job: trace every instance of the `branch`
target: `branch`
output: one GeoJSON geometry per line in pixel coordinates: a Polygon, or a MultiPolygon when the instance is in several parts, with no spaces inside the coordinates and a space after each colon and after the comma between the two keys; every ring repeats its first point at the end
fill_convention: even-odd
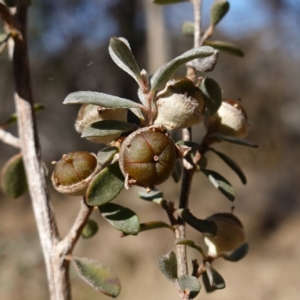
{"type": "Polygon", "coordinates": [[[16,148],[20,148],[21,146],[20,139],[16,137],[10,133],[0,128],[0,139],[3,143],[7,144],[16,148]]]}

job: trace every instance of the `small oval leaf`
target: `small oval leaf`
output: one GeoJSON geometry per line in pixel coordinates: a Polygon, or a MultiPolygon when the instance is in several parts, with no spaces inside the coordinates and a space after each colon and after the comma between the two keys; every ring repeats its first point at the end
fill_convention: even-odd
{"type": "Polygon", "coordinates": [[[194,216],[188,209],[179,209],[177,211],[184,221],[192,227],[201,232],[202,233],[207,234],[212,236],[216,236],[217,234],[217,227],[215,222],[213,221],[199,219],[194,216]]]}
{"type": "Polygon", "coordinates": [[[249,250],[249,246],[248,243],[245,243],[243,244],[235,250],[229,255],[225,254],[222,254],[222,257],[226,260],[233,262],[236,262],[240,260],[246,256],[249,250]]]}
{"type": "Polygon", "coordinates": [[[161,271],[164,275],[169,281],[173,282],[178,279],[177,272],[177,263],[176,254],[172,251],[168,253],[160,258],[158,264],[159,262],[159,267],[161,271]]]}
{"type": "Polygon", "coordinates": [[[229,10],[230,6],[229,2],[225,0],[216,0],[213,4],[211,8],[210,19],[210,23],[214,26],[215,26],[219,23],[229,10]]]}
{"type": "Polygon", "coordinates": [[[202,72],[208,72],[213,70],[216,64],[218,59],[219,51],[215,49],[214,53],[210,56],[203,58],[194,59],[194,60],[188,62],[187,65],[188,67],[192,67],[196,69],[197,71],[202,72]]]}
{"type": "Polygon", "coordinates": [[[226,286],[225,282],[223,278],[216,270],[212,268],[211,264],[209,262],[205,262],[205,266],[207,271],[206,271],[210,284],[213,289],[224,289],[226,286]]]}
{"type": "Polygon", "coordinates": [[[143,105],[140,104],[130,100],[111,95],[102,93],[86,91],[77,91],[79,92],[74,92],[68,95],[63,102],[63,104],[93,104],[109,108],[143,108],[143,105]]]}
{"type": "Polygon", "coordinates": [[[109,202],[113,200],[122,190],[124,186],[124,177],[119,167],[118,161],[102,170],[99,174],[95,176],[95,177],[90,184],[86,193],[87,204],[91,206],[99,206],[109,202]]]}
{"type": "Polygon", "coordinates": [[[172,177],[175,183],[178,183],[180,181],[182,173],[182,167],[181,160],[177,159],[176,161],[174,170],[172,174],[172,177]]]}
{"type": "Polygon", "coordinates": [[[222,176],[216,172],[211,170],[205,169],[201,169],[202,172],[207,176],[210,181],[214,186],[231,201],[234,201],[235,197],[235,193],[233,188],[231,184],[222,176]]]}
{"type": "Polygon", "coordinates": [[[97,154],[97,158],[99,163],[102,167],[103,168],[107,167],[112,161],[114,157],[118,152],[119,151],[117,147],[113,146],[109,147],[106,147],[100,150],[97,154]]]}
{"type": "Polygon", "coordinates": [[[193,22],[192,22],[187,21],[182,24],[181,30],[183,34],[184,35],[189,37],[193,37],[194,35],[194,31],[195,27],[193,22]]]}
{"type": "Polygon", "coordinates": [[[140,224],[138,216],[131,210],[127,208],[114,203],[107,203],[107,204],[99,206],[99,208],[100,212],[105,219],[116,229],[121,231],[126,234],[137,235],[139,232],[140,228],[140,224]]]}
{"type": "Polygon", "coordinates": [[[82,279],[96,290],[101,292],[107,295],[112,297],[116,297],[119,295],[121,288],[120,282],[118,276],[108,268],[103,266],[98,260],[81,257],[73,257],[72,261],[77,272],[81,279],[82,279]]]}
{"type": "Polygon", "coordinates": [[[178,279],[178,283],[181,290],[182,292],[183,290],[184,294],[189,296],[188,299],[192,299],[196,297],[199,294],[201,287],[199,280],[196,277],[185,274],[185,275],[180,276],[178,279]]]}
{"type": "Polygon", "coordinates": [[[85,138],[86,137],[102,137],[114,135],[118,134],[122,134],[123,132],[127,132],[136,130],[138,127],[137,125],[128,123],[123,121],[113,120],[102,120],[104,121],[100,121],[90,124],[92,125],[87,126],[82,133],[81,137],[85,138]]]}
{"type": "Polygon", "coordinates": [[[202,92],[204,94],[206,105],[206,109],[205,113],[211,116],[212,115],[218,110],[221,105],[222,101],[222,91],[218,83],[214,80],[212,78],[206,77],[201,82],[199,88],[202,92]]]}
{"type": "Polygon", "coordinates": [[[234,161],[229,157],[223,153],[220,152],[212,148],[208,149],[216,154],[238,175],[244,185],[245,184],[247,183],[247,180],[243,172],[237,163],[234,161]]]}
{"type": "Polygon", "coordinates": [[[139,192],[139,197],[144,200],[151,201],[156,200],[154,199],[159,199],[163,198],[163,193],[161,191],[157,190],[154,190],[154,189],[149,192],[148,193],[143,190],[144,191],[139,192]]]}
{"type": "Polygon", "coordinates": [[[91,219],[90,218],[84,227],[81,234],[83,238],[90,238],[95,235],[98,231],[98,223],[95,221],[91,219]]]}
{"type": "Polygon", "coordinates": [[[116,37],[112,37],[110,40],[109,49],[109,53],[111,57],[116,64],[116,65],[122,69],[135,79],[139,84],[141,80],[140,69],[132,53],[128,43],[124,38],[121,39],[116,37]]]}
{"type": "Polygon", "coordinates": [[[207,46],[203,46],[203,47],[194,48],[186,52],[160,67],[153,75],[151,78],[151,92],[154,92],[159,89],[163,87],[172,76],[175,71],[183,64],[194,59],[199,58],[205,58],[212,55],[217,51],[211,47],[207,46]]]}
{"type": "Polygon", "coordinates": [[[240,145],[253,148],[258,148],[259,146],[250,142],[236,137],[228,136],[218,133],[214,133],[210,135],[210,136],[215,138],[221,141],[225,141],[239,145],[240,145]]]}
{"type": "Polygon", "coordinates": [[[23,162],[22,155],[18,154],[8,160],[4,166],[1,172],[1,186],[4,193],[9,197],[14,199],[19,197],[23,195],[28,189],[26,175],[23,162]]]}
{"type": "Polygon", "coordinates": [[[216,49],[226,52],[230,54],[235,55],[239,57],[244,57],[244,52],[241,50],[235,45],[234,44],[222,41],[206,41],[205,40],[204,45],[210,46],[216,49]]]}
{"type": "Polygon", "coordinates": [[[203,257],[207,257],[206,256],[202,248],[194,243],[194,241],[185,239],[179,239],[181,238],[175,240],[175,242],[176,245],[185,245],[190,247],[199,251],[203,257]]]}

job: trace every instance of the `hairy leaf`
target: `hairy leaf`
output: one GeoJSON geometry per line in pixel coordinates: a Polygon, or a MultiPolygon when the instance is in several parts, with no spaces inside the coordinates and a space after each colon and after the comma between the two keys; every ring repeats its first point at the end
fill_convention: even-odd
{"type": "Polygon", "coordinates": [[[86,91],[77,91],[79,92],[74,92],[68,95],[63,102],[63,104],[93,104],[109,108],[141,108],[144,107],[140,104],[127,99],[121,98],[111,95],[102,93],[86,91]]]}
{"type": "Polygon", "coordinates": [[[122,190],[124,186],[124,177],[120,169],[118,162],[110,165],[104,169],[97,175],[95,177],[90,184],[86,193],[87,204],[91,206],[99,206],[109,202],[113,200],[122,190]]]}
{"type": "Polygon", "coordinates": [[[19,197],[23,195],[28,189],[26,176],[23,161],[21,154],[17,154],[8,160],[4,166],[1,172],[1,186],[4,193],[9,197],[14,199],[19,197]]]}
{"type": "Polygon", "coordinates": [[[210,46],[214,48],[228,53],[234,55],[241,57],[245,56],[244,55],[244,52],[241,50],[235,45],[234,44],[222,41],[206,41],[205,40],[204,45],[210,46]]]}
{"type": "Polygon", "coordinates": [[[127,208],[114,203],[109,203],[99,206],[99,208],[100,212],[105,219],[115,228],[125,233],[126,234],[137,235],[139,232],[140,228],[140,224],[138,216],[131,210],[127,208]]]}
{"type": "Polygon", "coordinates": [[[244,185],[245,184],[247,183],[247,180],[243,172],[237,163],[234,161],[229,157],[223,153],[220,152],[212,148],[209,149],[209,150],[215,153],[238,175],[244,185]]]}
{"type": "Polygon", "coordinates": [[[206,114],[211,116],[212,115],[218,110],[221,105],[222,101],[222,91],[218,83],[214,80],[212,78],[206,77],[201,82],[199,88],[202,92],[205,98],[206,108],[205,114],[206,112],[206,114]]]}
{"type": "Polygon", "coordinates": [[[215,49],[213,54],[210,56],[204,58],[200,58],[189,61],[187,64],[188,67],[192,67],[196,69],[197,71],[202,72],[208,72],[213,70],[217,62],[219,51],[215,49]]]}
{"type": "Polygon", "coordinates": [[[123,132],[127,132],[132,131],[137,129],[138,127],[137,125],[128,123],[123,121],[115,120],[102,120],[104,121],[100,121],[93,123],[85,128],[81,136],[82,137],[102,137],[114,135],[118,134],[122,134],[123,132]]]}
{"type": "Polygon", "coordinates": [[[172,177],[175,183],[178,183],[180,181],[182,173],[182,167],[181,160],[177,159],[176,161],[174,170],[172,174],[172,177]]]}
{"type": "Polygon", "coordinates": [[[81,234],[83,238],[90,238],[95,235],[98,231],[98,223],[95,221],[91,219],[90,218],[83,229],[81,234]]]}
{"type": "Polygon", "coordinates": [[[205,265],[207,271],[206,271],[210,284],[213,289],[224,289],[226,286],[225,282],[223,278],[216,270],[212,268],[211,264],[208,262],[206,262],[205,265]]]}
{"type": "Polygon", "coordinates": [[[128,41],[123,38],[112,37],[110,40],[109,49],[109,53],[114,62],[122,69],[130,75],[131,75],[139,84],[141,80],[140,69],[133,55],[129,46],[128,41]]]}
{"type": "Polygon", "coordinates": [[[199,294],[201,287],[199,280],[196,277],[185,274],[178,278],[178,282],[181,290],[182,291],[189,296],[189,299],[193,299],[194,298],[199,294]]]}
{"type": "Polygon", "coordinates": [[[181,238],[175,240],[175,242],[176,245],[185,245],[190,247],[199,251],[204,258],[205,256],[205,254],[202,248],[194,243],[194,241],[186,239],[179,239],[181,238]]]}
{"type": "Polygon", "coordinates": [[[201,169],[202,172],[207,176],[210,181],[220,192],[226,196],[229,200],[234,201],[235,197],[235,193],[233,188],[231,184],[222,176],[216,172],[211,170],[205,169],[201,169]]]}
{"type": "Polygon", "coordinates": [[[119,279],[117,275],[108,268],[103,266],[100,262],[94,259],[87,258],[83,257],[73,257],[72,261],[73,261],[76,270],[81,279],[82,279],[96,290],[101,292],[107,295],[112,297],[116,297],[119,295],[121,287],[119,279]]]}
{"type": "Polygon", "coordinates": [[[203,46],[203,47],[194,48],[186,52],[167,63],[162,66],[155,72],[151,78],[151,91],[153,92],[163,87],[172,76],[175,71],[183,64],[187,63],[187,62],[197,58],[202,58],[204,59],[212,55],[217,51],[212,48],[212,47],[207,46],[203,46]]]}
{"type": "Polygon", "coordinates": [[[139,192],[139,197],[144,200],[151,201],[155,200],[153,199],[158,199],[159,197],[159,199],[163,198],[163,193],[161,191],[157,190],[153,190],[149,192],[148,193],[143,190],[144,191],[139,192]]]}
{"type": "Polygon", "coordinates": [[[210,23],[214,26],[215,26],[219,23],[229,10],[230,6],[229,2],[225,0],[216,0],[213,4],[211,8],[210,21],[210,23]]]}
{"type": "Polygon", "coordinates": [[[201,232],[212,236],[216,236],[217,234],[217,227],[215,222],[214,221],[206,220],[199,219],[194,216],[188,209],[179,209],[177,211],[184,221],[192,227],[197,230],[201,232]]]}
{"type": "Polygon", "coordinates": [[[159,267],[161,271],[168,280],[173,282],[178,278],[177,275],[177,263],[176,254],[172,251],[163,256],[159,259],[159,267]]]}
{"type": "Polygon", "coordinates": [[[98,161],[102,167],[103,168],[107,167],[112,161],[114,157],[118,152],[119,151],[117,147],[113,146],[109,146],[111,147],[106,147],[102,149],[97,153],[97,157],[98,161]]]}
{"type": "Polygon", "coordinates": [[[184,35],[189,37],[193,37],[194,35],[194,27],[195,27],[193,22],[192,22],[187,21],[182,24],[181,30],[183,34],[184,35]]]}

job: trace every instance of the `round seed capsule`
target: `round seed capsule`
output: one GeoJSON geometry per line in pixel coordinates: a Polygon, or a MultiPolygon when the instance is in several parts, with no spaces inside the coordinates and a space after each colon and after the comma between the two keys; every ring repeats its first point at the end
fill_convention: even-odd
{"type": "Polygon", "coordinates": [[[166,131],[160,128],[154,127],[145,127],[134,132],[126,138],[121,147],[120,152],[120,157],[119,161],[122,172],[127,179],[127,187],[134,185],[138,185],[149,188],[162,183],[167,180],[172,173],[174,169],[177,156],[175,145],[172,139],[166,131]]]}
{"type": "Polygon", "coordinates": [[[54,188],[61,193],[72,196],[77,196],[84,195],[89,184],[94,177],[100,169],[97,158],[94,154],[83,151],[76,151],[63,155],[59,161],[55,163],[55,167],[51,178],[54,188]]]}

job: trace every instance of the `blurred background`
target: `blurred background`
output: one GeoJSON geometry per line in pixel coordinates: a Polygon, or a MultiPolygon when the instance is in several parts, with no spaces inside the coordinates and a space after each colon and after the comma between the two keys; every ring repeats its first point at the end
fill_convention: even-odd
{"type": "MultiPolygon", "coordinates": [[[[299,51],[300,35],[300,2],[291,0],[231,1],[230,11],[217,27],[213,39],[236,43],[245,53],[245,57],[241,58],[221,53],[215,70],[207,75],[218,81],[226,98],[241,99],[249,117],[251,128],[248,140],[260,145],[259,150],[222,143],[215,148],[230,155],[243,169],[249,182],[244,187],[233,172],[217,157],[212,154],[208,155],[209,167],[224,175],[236,189],[235,212],[245,225],[250,251],[247,257],[238,263],[232,263],[220,260],[214,265],[226,280],[227,289],[209,294],[202,290],[197,299],[231,300],[298,299],[300,291],[300,243],[299,239],[300,221],[300,169],[298,160],[300,148],[300,101],[299,97],[300,59],[299,51]]],[[[115,65],[109,57],[107,48],[110,36],[122,36],[127,38],[140,67],[152,72],[162,64],[192,47],[193,39],[181,35],[181,24],[185,21],[193,21],[193,11],[190,2],[162,7],[156,6],[149,0],[60,0],[33,0],[28,19],[29,41],[33,90],[35,101],[46,105],[47,109],[38,115],[38,126],[44,160],[51,173],[51,161],[59,159],[63,153],[75,150],[98,151],[101,147],[81,139],[74,129],[74,123],[79,106],[62,106],[63,99],[71,92],[82,90],[99,91],[130,99],[137,100],[135,81],[115,65]]],[[[174,238],[170,232],[164,229],[121,239],[120,234],[102,219],[96,210],[91,217],[99,223],[100,231],[91,240],[80,240],[74,254],[97,259],[118,273],[122,284],[122,290],[118,299],[178,299],[176,292],[159,271],[157,264],[158,258],[174,248],[174,238]]],[[[15,200],[9,200],[0,192],[0,299],[16,300],[35,299],[47,299],[48,295],[43,259],[28,195],[15,200]]],[[[190,208],[201,219],[217,212],[229,212],[232,204],[210,184],[204,175],[197,173],[192,186],[190,208]]],[[[6,53],[0,57],[0,124],[14,112],[12,70],[6,53]]],[[[116,202],[129,207],[137,212],[142,222],[167,218],[161,209],[155,204],[144,202],[137,197],[138,188],[121,192],[116,202]]],[[[48,183],[62,237],[70,229],[79,207],[78,199],[62,197],[48,183]]],[[[81,281],[72,269],[73,300],[102,299],[108,297],[98,293],[81,281]]],[[[177,203],[180,187],[170,179],[160,187],[167,200],[177,203]]],[[[17,150],[0,143],[0,163],[1,167],[17,150]]],[[[203,0],[203,28],[208,27],[209,11],[212,1],[203,0]]],[[[188,237],[202,243],[200,234],[188,227],[188,237]]],[[[204,131],[202,125],[194,129],[195,141],[200,141],[204,131]]],[[[189,249],[189,258],[199,258],[197,252],[189,249]]],[[[16,135],[16,129],[13,125],[9,130],[16,135]]],[[[183,67],[177,75],[186,74],[183,67]]]]}

